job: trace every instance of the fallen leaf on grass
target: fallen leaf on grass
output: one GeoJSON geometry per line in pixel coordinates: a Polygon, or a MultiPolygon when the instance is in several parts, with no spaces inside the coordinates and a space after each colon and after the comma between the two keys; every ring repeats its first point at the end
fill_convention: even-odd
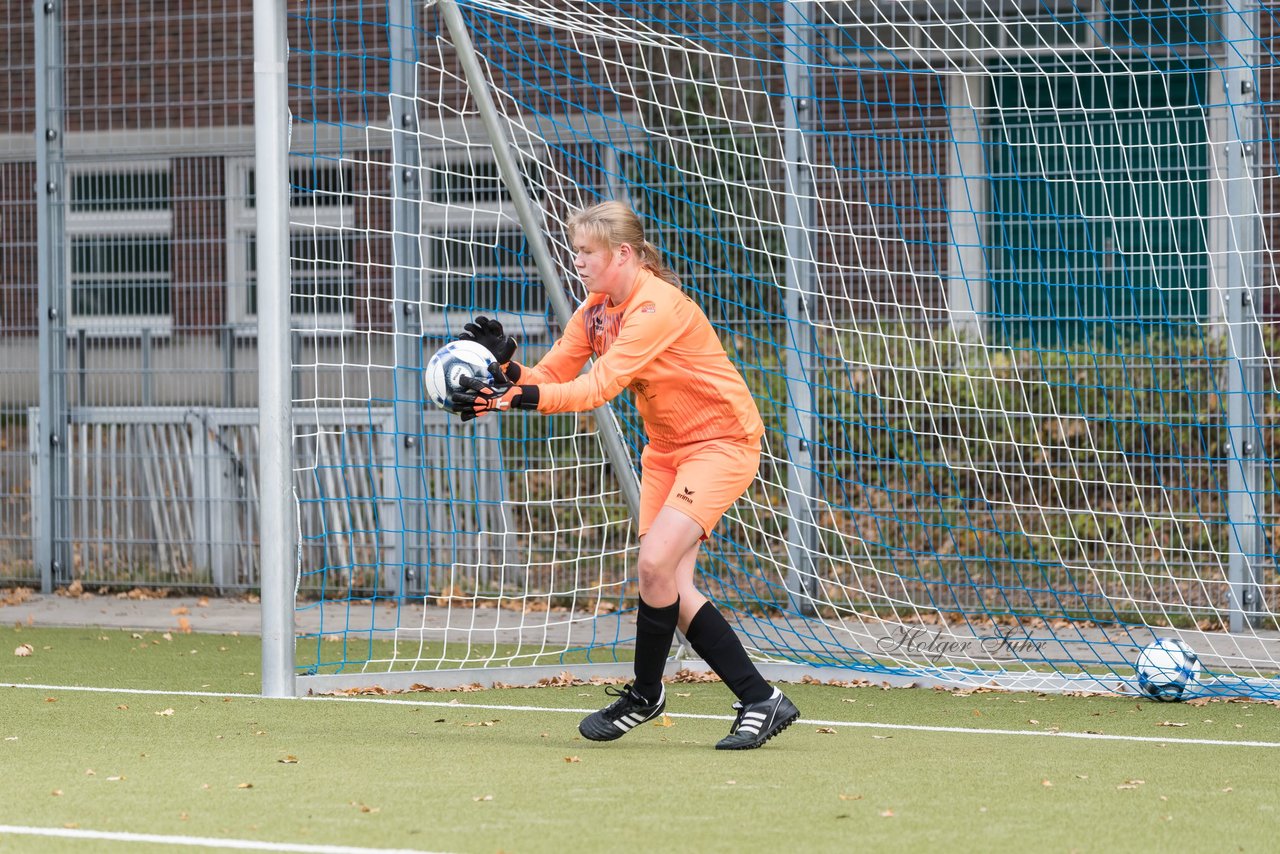
{"type": "Polygon", "coordinates": [[[826,734],[836,734],[836,729],[829,727],[818,727],[816,730],[817,733],[826,734]]]}
{"type": "Polygon", "coordinates": [[[34,651],[33,646],[28,643],[23,643],[16,647],[13,654],[18,657],[27,657],[32,655],[34,651]]]}
{"type": "Polygon", "coordinates": [[[469,722],[462,723],[464,727],[490,727],[499,722],[498,718],[493,720],[469,722]]]}
{"type": "Polygon", "coordinates": [[[880,817],[894,817],[894,813],[890,808],[879,813],[880,817]]]}
{"type": "Polygon", "coordinates": [[[1165,727],[1184,727],[1189,724],[1183,722],[1163,721],[1156,723],[1156,726],[1165,727]]]}
{"type": "Polygon", "coordinates": [[[1040,784],[1044,787],[1053,787],[1053,783],[1047,779],[1043,779],[1040,784]]]}
{"type": "Polygon", "coordinates": [[[664,713],[659,720],[655,721],[653,725],[659,727],[669,728],[675,725],[668,715],[664,713]]]}
{"type": "Polygon", "coordinates": [[[252,783],[246,782],[245,783],[241,783],[237,785],[237,789],[251,789],[255,786],[252,783]]]}
{"type": "Polygon", "coordinates": [[[53,789],[50,794],[55,797],[61,796],[64,792],[60,789],[53,789]]]}
{"type": "Polygon", "coordinates": [[[863,795],[859,794],[852,794],[840,793],[838,796],[840,800],[851,801],[857,801],[863,799],[863,795]]]}
{"type": "Polygon", "coordinates": [[[164,716],[166,717],[173,716],[175,713],[174,709],[170,708],[165,709],[160,711],[153,712],[157,716],[164,716]]]}
{"type": "Polygon", "coordinates": [[[112,782],[116,782],[125,780],[127,778],[123,775],[117,775],[115,776],[111,776],[106,778],[107,781],[112,782]]]}
{"type": "Polygon", "coordinates": [[[563,760],[567,763],[579,763],[581,759],[577,756],[565,756],[563,760]]]}
{"type": "Polygon", "coordinates": [[[292,755],[288,755],[276,761],[280,764],[297,764],[298,760],[296,756],[292,755]]]}
{"type": "Polygon", "coordinates": [[[485,801],[493,801],[493,795],[484,795],[482,796],[474,796],[472,800],[478,802],[485,801]]]}

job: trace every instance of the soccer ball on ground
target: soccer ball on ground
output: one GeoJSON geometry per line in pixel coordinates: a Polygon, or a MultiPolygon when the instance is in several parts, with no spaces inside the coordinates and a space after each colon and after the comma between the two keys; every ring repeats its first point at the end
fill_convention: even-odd
{"type": "Polygon", "coordinates": [[[1201,669],[1197,654],[1184,642],[1176,638],[1162,638],[1142,649],[1135,665],[1140,693],[1160,701],[1173,701],[1181,699],[1187,688],[1198,680],[1201,669]]]}
{"type": "Polygon", "coordinates": [[[489,366],[494,360],[493,354],[485,347],[473,341],[458,340],[447,343],[434,353],[427,364],[424,373],[425,389],[429,398],[439,407],[453,411],[451,397],[456,392],[465,390],[460,381],[465,377],[473,377],[492,383],[489,366]]]}

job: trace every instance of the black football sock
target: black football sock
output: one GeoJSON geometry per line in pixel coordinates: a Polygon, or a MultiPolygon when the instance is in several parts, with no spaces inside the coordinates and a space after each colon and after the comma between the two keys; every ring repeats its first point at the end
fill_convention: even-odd
{"type": "Polygon", "coordinates": [[[748,656],[740,640],[724,618],[711,602],[706,602],[693,617],[686,632],[686,638],[695,651],[719,676],[744,705],[768,699],[774,690],[763,678],[748,656]]]}
{"type": "Polygon", "coordinates": [[[662,693],[661,679],[672,644],[678,620],[679,598],[667,607],[655,608],[640,599],[637,613],[633,692],[651,702],[656,702],[662,693]]]}

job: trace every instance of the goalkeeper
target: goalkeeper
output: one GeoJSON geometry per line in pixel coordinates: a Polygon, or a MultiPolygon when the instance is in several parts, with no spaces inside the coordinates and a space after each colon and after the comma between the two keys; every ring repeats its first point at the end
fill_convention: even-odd
{"type": "Polygon", "coordinates": [[[641,459],[640,547],[637,566],[640,597],[637,614],[634,682],[621,690],[605,689],[618,699],[580,722],[581,735],[595,741],[613,740],[664,712],[665,692],[661,679],[677,625],[700,656],[737,696],[735,723],[716,749],[755,749],[796,720],[800,712],[788,698],[764,680],[724,617],[692,584],[699,549],[725,511],[743,494],[758,472],[763,424],[747,385],[730,361],[703,311],[681,289],[656,247],[645,239],[640,219],[626,204],[607,201],[573,215],[567,222],[574,267],[589,293],[553,347],[536,366],[526,367],[512,360],[518,345],[496,321],[479,316],[459,336],[485,345],[495,356],[492,387],[476,379],[451,399],[464,421],[495,411],[525,409],[548,413],[591,411],[631,388],[648,437],[641,459]],[[595,360],[586,374],[580,372],[590,357],[595,360]]]}

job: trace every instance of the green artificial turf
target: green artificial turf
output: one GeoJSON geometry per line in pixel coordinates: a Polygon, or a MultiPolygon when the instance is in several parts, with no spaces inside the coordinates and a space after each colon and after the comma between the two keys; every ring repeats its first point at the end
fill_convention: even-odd
{"type": "MultiPolygon", "coordinates": [[[[1274,845],[1276,748],[1178,743],[1187,739],[1280,741],[1279,709],[1263,703],[1154,704],[1113,697],[1076,697],[797,685],[784,688],[802,709],[802,720],[759,751],[726,754],[711,747],[728,729],[731,696],[721,684],[669,684],[669,717],[607,745],[585,742],[576,733],[579,712],[607,702],[602,686],[404,694],[389,698],[269,700],[232,694],[256,691],[257,638],[186,635],[172,637],[112,630],[0,629],[0,682],[204,692],[200,695],[88,692],[63,688],[0,688],[0,824],[458,852],[663,851],[1100,851],[1164,849],[1265,851],[1274,845]],[[1159,739],[1153,742],[965,732],[972,729],[1091,732],[1159,739]],[[10,654],[23,642],[33,647],[29,657],[10,654]]],[[[175,850],[165,846],[0,835],[0,851],[175,850]]]]}

